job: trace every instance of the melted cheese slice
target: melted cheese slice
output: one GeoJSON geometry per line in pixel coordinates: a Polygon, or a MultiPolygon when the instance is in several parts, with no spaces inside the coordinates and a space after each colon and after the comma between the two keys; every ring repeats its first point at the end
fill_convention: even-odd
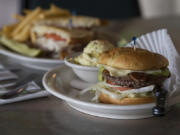
{"type": "Polygon", "coordinates": [[[138,71],[126,70],[114,68],[106,65],[103,65],[105,69],[107,69],[110,73],[111,76],[125,76],[130,73],[135,72],[141,72],[149,74],[151,74],[155,72],[157,72],[161,73],[161,70],[154,70],[142,71],[138,71]]]}

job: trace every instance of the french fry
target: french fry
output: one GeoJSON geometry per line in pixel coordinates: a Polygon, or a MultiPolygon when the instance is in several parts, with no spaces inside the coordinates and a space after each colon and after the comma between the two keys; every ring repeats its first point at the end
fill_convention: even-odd
{"type": "Polygon", "coordinates": [[[13,29],[19,24],[17,23],[13,24],[11,24],[9,25],[3,26],[2,30],[4,33],[13,31],[13,29]]]}
{"type": "Polygon", "coordinates": [[[13,37],[14,40],[22,42],[28,40],[30,36],[30,34],[31,24],[27,24],[29,25],[26,25],[22,31],[20,31],[22,32],[18,34],[13,37]]]}
{"type": "Polygon", "coordinates": [[[34,44],[37,38],[37,36],[35,32],[30,32],[30,36],[32,44],[33,42],[34,44]]]}
{"type": "Polygon", "coordinates": [[[16,35],[22,31],[26,25],[30,24],[36,19],[37,19],[38,16],[41,11],[42,11],[41,8],[36,8],[36,9],[26,16],[23,21],[20,22],[18,26],[14,29],[12,33],[12,37],[16,36],[16,35]]]}
{"type": "Polygon", "coordinates": [[[17,28],[18,23],[13,24],[7,25],[2,27],[2,34],[6,35],[8,37],[12,36],[11,35],[12,30],[13,31],[16,26],[17,28]]]}
{"type": "Polygon", "coordinates": [[[30,14],[32,11],[27,9],[23,10],[26,15],[30,14]]]}
{"type": "Polygon", "coordinates": [[[0,32],[0,34],[5,35],[10,38],[15,40],[18,41],[22,42],[28,40],[31,36],[32,43],[35,40],[36,36],[35,34],[30,33],[30,31],[33,26],[33,22],[38,20],[41,19],[50,18],[66,16],[70,16],[71,14],[71,12],[65,9],[60,8],[52,4],[48,10],[43,10],[40,8],[39,7],[34,10],[28,10],[26,9],[24,10],[25,16],[20,15],[18,14],[14,14],[13,17],[14,18],[18,20],[19,22],[15,24],[4,26],[0,32]]]}
{"type": "Polygon", "coordinates": [[[72,14],[68,11],[70,10],[63,9],[58,7],[53,4],[51,4],[49,12],[50,11],[52,13],[57,14],[66,15],[70,15],[72,14]]]}
{"type": "Polygon", "coordinates": [[[22,21],[25,17],[21,15],[17,14],[15,14],[14,13],[13,18],[19,20],[17,21],[22,21]]]}
{"type": "Polygon", "coordinates": [[[65,16],[67,15],[63,15],[60,13],[56,14],[58,13],[55,14],[50,12],[44,12],[39,15],[39,19],[52,18],[65,16]]]}
{"type": "Polygon", "coordinates": [[[54,13],[52,12],[46,11],[42,13],[41,13],[39,17],[39,19],[52,18],[58,17],[69,16],[69,14],[64,14],[63,12],[63,14],[58,12],[54,13]]]}
{"type": "Polygon", "coordinates": [[[43,15],[41,15],[41,18],[48,18],[62,16],[70,16],[71,14],[71,12],[67,11],[69,10],[63,9],[58,7],[53,4],[52,3],[49,10],[44,10],[43,14],[42,12],[43,15]]]}
{"type": "Polygon", "coordinates": [[[0,36],[4,35],[3,34],[2,29],[0,32],[0,36]]]}

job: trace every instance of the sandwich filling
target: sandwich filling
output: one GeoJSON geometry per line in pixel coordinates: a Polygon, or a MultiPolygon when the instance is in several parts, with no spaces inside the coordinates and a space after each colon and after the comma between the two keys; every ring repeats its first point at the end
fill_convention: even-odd
{"type": "Polygon", "coordinates": [[[138,71],[124,70],[114,71],[119,69],[112,68],[110,69],[106,67],[101,67],[99,75],[99,80],[101,80],[105,79],[107,83],[114,85],[118,85],[124,87],[133,88],[137,88],[144,87],[150,85],[154,85],[161,86],[165,79],[166,79],[170,76],[170,72],[169,71],[167,68],[158,70],[144,71],[138,71]]]}
{"type": "Polygon", "coordinates": [[[170,75],[170,73],[168,69],[164,69],[148,71],[135,71],[125,70],[121,70],[106,66],[101,66],[99,73],[98,78],[100,82],[93,86],[82,91],[81,91],[80,95],[83,94],[88,91],[95,91],[95,97],[91,100],[98,102],[99,97],[101,93],[103,93],[114,99],[118,99],[117,100],[125,98],[133,98],[150,97],[154,97],[154,93],[153,91],[156,86],[161,86],[164,80],[168,78],[170,75]]]}
{"type": "Polygon", "coordinates": [[[36,42],[39,46],[41,48],[45,50],[52,51],[57,53],[61,50],[67,46],[67,44],[66,39],[63,38],[58,35],[51,33],[47,33],[41,36],[37,37],[37,41],[36,42]]]}

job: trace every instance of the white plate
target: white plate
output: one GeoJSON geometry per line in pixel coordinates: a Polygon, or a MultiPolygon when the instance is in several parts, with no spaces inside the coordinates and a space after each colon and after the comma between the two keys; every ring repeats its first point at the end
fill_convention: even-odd
{"type": "Polygon", "coordinates": [[[65,101],[72,107],[75,109],[88,114],[101,117],[117,119],[138,119],[150,117],[152,116],[152,108],[154,105],[153,103],[149,104],[135,105],[123,105],[125,106],[108,104],[90,102],[90,99],[91,95],[87,94],[84,95],[83,98],[79,99],[76,95],[81,91],[75,88],[83,88],[88,86],[91,85],[78,79],[74,73],[73,73],[72,69],[64,65],[61,66],[56,68],[48,72],[44,75],[43,82],[45,89],[55,96],[65,101]],[[74,87],[71,86],[73,85],[74,87]]]}
{"type": "Polygon", "coordinates": [[[41,58],[34,58],[21,55],[10,51],[5,49],[4,48],[0,46],[0,54],[4,55],[16,62],[27,67],[33,68],[36,69],[43,70],[47,71],[59,65],[64,63],[64,61],[62,60],[49,59],[41,58]]]}

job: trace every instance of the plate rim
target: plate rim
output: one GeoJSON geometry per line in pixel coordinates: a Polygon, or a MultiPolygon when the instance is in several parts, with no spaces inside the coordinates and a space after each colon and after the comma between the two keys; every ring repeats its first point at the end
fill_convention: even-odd
{"type": "MultiPolygon", "coordinates": [[[[47,83],[48,79],[48,75],[49,76],[54,73],[57,73],[59,69],[60,72],[60,69],[64,67],[64,66],[67,67],[67,66],[63,64],[64,65],[61,65],[55,68],[50,70],[44,74],[42,81],[44,88],[54,96],[55,96],[69,103],[73,103],[82,105],[87,106],[95,107],[96,108],[109,109],[113,110],[112,109],[128,110],[132,110],[145,109],[149,109],[153,107],[154,105],[155,107],[155,103],[151,103],[139,105],[120,105],[106,104],[98,103],[100,104],[85,101],[77,100],[79,99],[72,98],[66,95],[56,91],[57,90],[54,90],[50,87],[49,87],[47,83]]],[[[71,67],[70,69],[72,70],[71,67]]]]}
{"type": "Polygon", "coordinates": [[[27,60],[31,62],[39,62],[40,61],[46,63],[60,63],[58,64],[64,63],[64,60],[52,59],[40,58],[30,57],[18,54],[14,52],[7,50],[2,47],[2,45],[0,45],[1,49],[0,47],[0,54],[5,55],[12,58],[13,57],[17,58],[15,59],[27,60]]]}

